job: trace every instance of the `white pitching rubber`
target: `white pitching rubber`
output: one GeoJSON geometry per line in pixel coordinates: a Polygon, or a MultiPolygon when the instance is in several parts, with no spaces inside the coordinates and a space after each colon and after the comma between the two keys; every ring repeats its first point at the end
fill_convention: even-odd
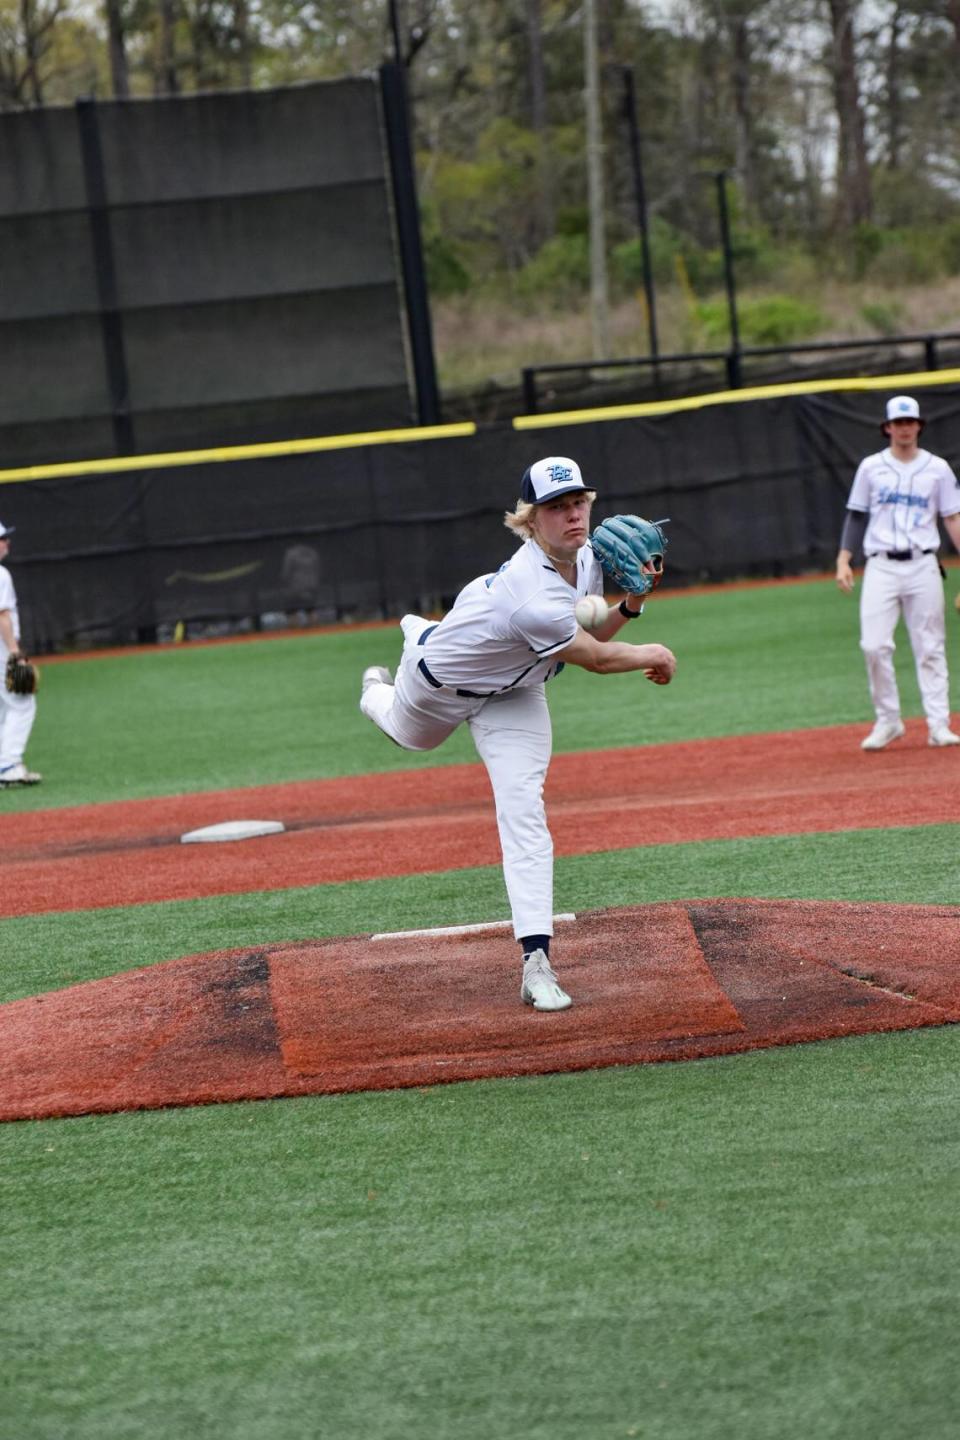
{"type": "MultiPolygon", "coordinates": [[[[417,929],[395,932],[386,932],[375,934],[369,938],[374,941],[402,939],[419,936],[437,936],[473,933],[510,928],[512,922],[507,920],[452,927],[438,927],[430,929],[417,929]]],[[[554,915],[554,923],[575,921],[576,915],[572,913],[554,915]]]]}

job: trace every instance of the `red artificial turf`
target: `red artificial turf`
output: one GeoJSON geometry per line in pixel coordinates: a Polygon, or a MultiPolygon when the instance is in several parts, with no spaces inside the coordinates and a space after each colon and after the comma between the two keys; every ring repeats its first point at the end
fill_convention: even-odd
{"type": "Polygon", "coordinates": [[[947,908],[752,900],[705,900],[594,911],[563,928],[561,976],[576,1003],[564,1013],[540,1014],[520,1003],[517,958],[503,933],[413,935],[376,941],[367,936],[310,941],[189,957],[0,1006],[0,1119],[26,1119],[221,1101],[389,1088],[729,1054],[766,1046],[960,1021],[960,912],[947,908]]]}
{"type": "MultiPolygon", "coordinates": [[[[724,1054],[761,1046],[960,1020],[960,909],[743,899],[664,904],[591,912],[563,931],[556,963],[576,1003],[570,1011],[542,1016],[521,1005],[515,951],[502,933],[315,940],[186,958],[0,1006],[0,1118],[11,1119],[374,1088],[724,1054]]],[[[11,916],[365,879],[497,863],[499,850],[488,782],[481,766],[444,768],[0,816],[0,853],[5,869],[0,915],[11,916]],[[286,833],[232,843],[181,845],[182,832],[229,819],[280,819],[286,833]]],[[[860,726],[556,756],[547,785],[548,814],[559,855],[661,843],[955,821],[960,755],[926,746],[924,727],[914,720],[904,741],[879,755],[859,751],[860,726]]]]}
{"type": "MultiPolygon", "coordinates": [[[[370,879],[499,863],[499,848],[488,780],[480,765],[457,766],[30,812],[0,816],[0,857],[4,871],[0,918],[49,911],[86,909],[370,879]],[[232,819],[280,819],[287,828],[282,834],[237,842],[182,845],[179,837],[190,830],[232,819]]],[[[637,846],[753,836],[955,822],[960,753],[927,747],[923,722],[909,721],[906,738],[884,752],[869,754],[858,749],[863,727],[852,726],[554,756],[545,797],[558,856],[637,846]]]]}

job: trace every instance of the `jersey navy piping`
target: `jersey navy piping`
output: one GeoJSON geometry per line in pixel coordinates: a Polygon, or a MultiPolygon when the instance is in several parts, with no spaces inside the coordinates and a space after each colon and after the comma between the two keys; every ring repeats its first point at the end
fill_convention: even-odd
{"type": "MultiPolygon", "coordinates": [[[[455,694],[465,698],[489,698],[494,695],[505,693],[519,684],[535,665],[531,664],[524,669],[510,683],[499,690],[487,692],[477,692],[458,687],[455,688],[455,694]]],[[[427,666],[425,659],[421,658],[417,667],[431,686],[437,689],[450,689],[455,687],[447,686],[436,678],[427,666]]],[[[564,648],[574,640],[576,632],[575,630],[567,640],[556,646],[547,647],[546,651],[538,652],[531,647],[531,652],[541,658],[545,655],[564,648]]],[[[438,627],[435,623],[423,631],[417,644],[423,648],[430,634],[438,627]]],[[[563,667],[563,662],[559,662],[553,672],[544,679],[557,675],[563,667]]]]}
{"type": "MultiPolygon", "coordinates": [[[[479,699],[511,693],[516,688],[542,684],[562,667],[557,657],[577,639],[573,604],[579,595],[602,592],[602,573],[590,548],[584,544],[576,558],[575,578],[568,579],[531,538],[494,573],[477,577],[461,590],[453,606],[435,628],[424,621],[411,639],[417,651],[410,657],[415,671],[423,658],[429,673],[449,692],[461,691],[479,699]]],[[[420,678],[430,684],[421,669],[420,678]]]]}
{"type": "MultiPolygon", "coordinates": [[[[536,662],[526,667],[507,685],[498,690],[487,692],[476,692],[458,687],[451,687],[438,680],[428,667],[425,660],[421,658],[417,667],[434,688],[454,688],[457,695],[467,698],[489,698],[494,695],[505,693],[516,687],[533,668],[536,662]]],[[[566,648],[576,637],[576,628],[562,641],[539,650],[530,646],[530,652],[540,660],[566,648]]],[[[437,627],[438,622],[427,627],[419,638],[418,645],[424,647],[429,637],[437,627]]],[[[562,579],[564,578],[554,564],[544,563],[542,567],[562,579]]],[[[563,662],[558,662],[557,666],[544,677],[544,682],[560,672],[564,667],[563,662]]],[[[579,574],[584,568],[584,558],[582,553],[577,557],[576,567],[579,574]]],[[[497,576],[491,575],[486,582],[488,588],[497,576]]]]}

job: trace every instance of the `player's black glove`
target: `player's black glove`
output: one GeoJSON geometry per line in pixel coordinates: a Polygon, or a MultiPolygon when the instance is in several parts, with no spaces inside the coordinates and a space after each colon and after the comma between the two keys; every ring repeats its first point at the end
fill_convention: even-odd
{"type": "Polygon", "coordinates": [[[662,576],[664,563],[664,552],[667,542],[661,527],[665,521],[652,522],[634,515],[620,515],[611,517],[601,522],[594,531],[590,543],[605,575],[619,588],[630,594],[643,595],[655,588],[662,576]],[[654,574],[644,573],[642,566],[653,564],[654,574]]]}
{"type": "Polygon", "coordinates": [[[7,660],[5,672],[5,687],[8,692],[18,695],[28,695],[36,693],[39,683],[39,669],[24,655],[16,651],[10,654],[7,660]]]}

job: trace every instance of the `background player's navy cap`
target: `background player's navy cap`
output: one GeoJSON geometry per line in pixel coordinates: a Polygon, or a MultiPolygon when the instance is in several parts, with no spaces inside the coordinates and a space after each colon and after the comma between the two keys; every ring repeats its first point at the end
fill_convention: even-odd
{"type": "Polygon", "coordinates": [[[521,500],[536,505],[573,491],[585,491],[588,487],[584,484],[579,466],[574,460],[564,457],[550,456],[536,462],[525,471],[521,484],[521,500]]]}
{"type": "Polygon", "coordinates": [[[886,411],[886,421],[892,421],[898,419],[921,419],[918,401],[914,397],[903,395],[893,397],[887,402],[886,411]]]}
{"type": "Polygon", "coordinates": [[[15,527],[7,527],[0,521],[0,538],[2,538],[13,533],[14,533],[15,527]]]}

